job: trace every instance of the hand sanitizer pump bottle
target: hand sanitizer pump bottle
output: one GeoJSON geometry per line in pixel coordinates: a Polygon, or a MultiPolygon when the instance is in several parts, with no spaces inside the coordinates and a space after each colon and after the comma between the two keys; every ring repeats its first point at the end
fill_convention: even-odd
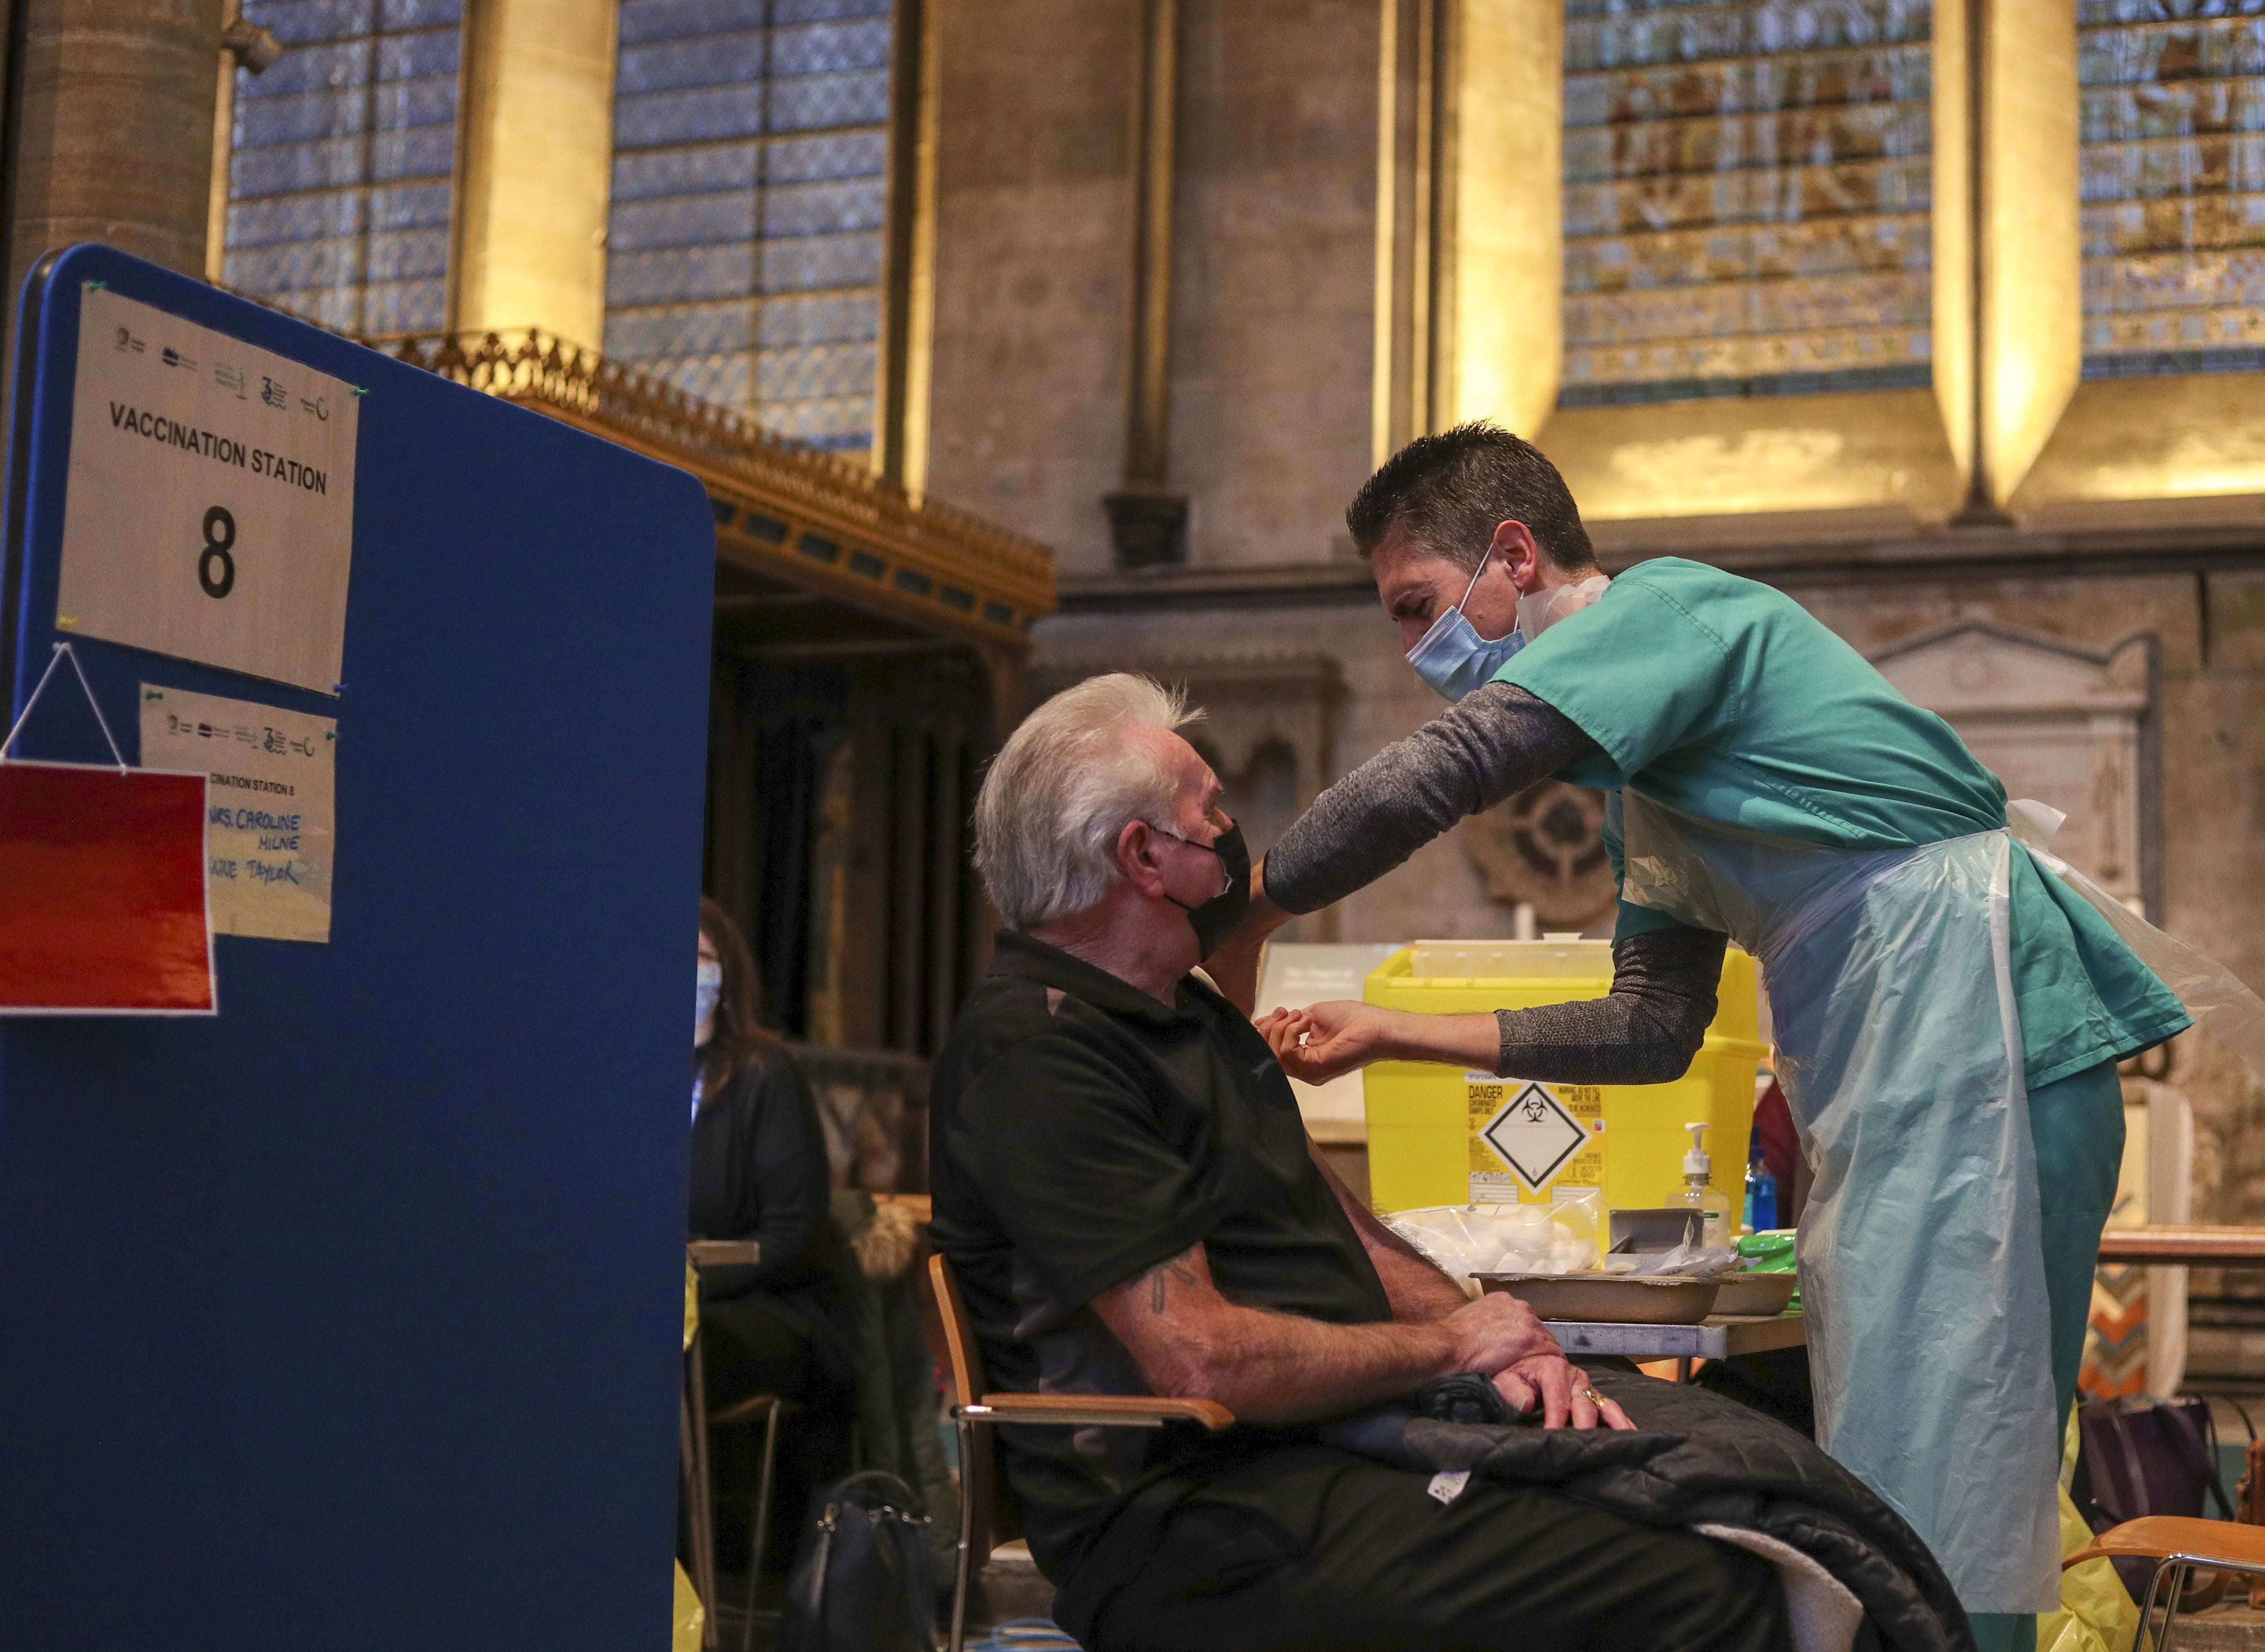
{"type": "Polygon", "coordinates": [[[1723,1246],[1730,1241],[1727,1201],[1710,1188],[1711,1160],[1704,1146],[1705,1123],[1688,1123],[1683,1127],[1692,1133],[1693,1147],[1683,1158],[1684,1190],[1671,1202],[1701,1211],[1703,1218],[1703,1244],[1709,1247],[1723,1246]]]}

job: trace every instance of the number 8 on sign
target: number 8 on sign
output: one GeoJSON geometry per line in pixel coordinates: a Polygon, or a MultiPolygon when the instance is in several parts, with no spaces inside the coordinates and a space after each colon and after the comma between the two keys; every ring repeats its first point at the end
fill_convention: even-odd
{"type": "Polygon", "coordinates": [[[207,511],[203,520],[204,547],[198,562],[199,580],[207,595],[215,599],[227,598],[233,586],[235,567],[231,553],[236,539],[236,524],[229,511],[216,505],[207,511]]]}

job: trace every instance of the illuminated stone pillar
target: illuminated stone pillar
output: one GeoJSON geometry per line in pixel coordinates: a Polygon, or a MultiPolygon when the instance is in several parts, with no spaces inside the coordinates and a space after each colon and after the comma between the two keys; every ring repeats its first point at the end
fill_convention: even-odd
{"type": "Polygon", "coordinates": [[[1468,418],[1490,418],[1530,438],[1548,418],[1555,401],[1562,356],[1562,0],[1380,0],[1376,281],[1372,448],[1377,463],[1413,437],[1468,418]]]}
{"type": "Polygon", "coordinates": [[[1450,206],[1441,305],[1446,326],[1441,424],[1488,417],[1529,438],[1547,421],[1557,397],[1563,335],[1560,299],[1563,261],[1562,220],[1563,18],[1562,0],[1460,0],[1451,38],[1450,206]]]}
{"type": "Polygon", "coordinates": [[[5,287],[10,320],[24,274],[43,251],[83,241],[99,241],[188,274],[204,273],[222,0],[22,0],[30,11],[25,25],[24,94],[15,154],[6,158],[14,184],[5,287]]]}
{"type": "Polygon", "coordinates": [[[941,81],[938,44],[941,6],[931,0],[898,0],[891,58],[891,120],[885,270],[883,283],[882,346],[878,361],[873,469],[917,498],[926,491],[935,315],[936,151],[941,81]]]}
{"type": "Polygon", "coordinates": [[[602,342],[616,20],[613,0],[491,0],[470,9],[463,84],[464,109],[455,256],[452,259],[452,324],[463,331],[537,326],[592,347],[602,342]]]}
{"type": "Polygon", "coordinates": [[[1979,329],[1976,306],[1979,249],[1977,178],[1980,164],[1970,145],[1977,106],[1976,89],[1970,76],[1970,41],[1983,0],[1934,0],[1932,130],[1933,248],[1933,387],[1947,438],[1964,484],[1973,489],[1978,411],[1975,372],[1979,329]]]}
{"type": "MultiPolygon", "coordinates": [[[[1974,505],[2005,506],[2038,457],[2079,382],[2082,352],[2076,45],[2073,7],[2060,0],[1938,0],[1937,64],[1944,67],[1944,41],[1955,41],[1957,93],[1939,83],[1935,99],[1939,154],[1946,116],[1978,129],[1979,143],[1949,151],[1973,158],[1973,171],[1954,203],[1937,196],[1937,337],[1963,360],[1938,360],[1937,386],[1955,447],[1968,466],[1974,505]],[[1963,329],[1951,314],[1954,304],[1971,304],[1963,329]],[[1963,267],[1953,282],[1942,279],[1954,260],[1963,267]],[[1978,98],[1966,76],[1979,72],[1978,98]]],[[[1938,188],[1952,168],[1938,161],[1938,188]]]]}

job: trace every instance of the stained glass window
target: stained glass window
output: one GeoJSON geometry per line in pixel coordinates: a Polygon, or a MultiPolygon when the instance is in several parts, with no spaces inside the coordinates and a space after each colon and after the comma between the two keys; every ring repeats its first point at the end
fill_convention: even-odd
{"type": "Polygon", "coordinates": [[[872,440],[885,204],[891,0],[622,0],[605,346],[608,354],[647,367],[703,397],[749,411],[766,426],[816,446],[864,450],[872,440]]]}
{"type": "Polygon", "coordinates": [[[2265,0],[2079,0],[2086,377],[2265,368],[2265,0]]]}
{"type": "Polygon", "coordinates": [[[366,337],[445,326],[463,0],[245,0],[244,16],[270,29],[287,49],[261,76],[237,71],[222,281],[339,331],[366,337]]]}
{"type": "Polygon", "coordinates": [[[1570,406],[1928,384],[1931,348],[1931,0],[1567,0],[1564,126],[1565,353],[1560,404],[1570,406]]]}

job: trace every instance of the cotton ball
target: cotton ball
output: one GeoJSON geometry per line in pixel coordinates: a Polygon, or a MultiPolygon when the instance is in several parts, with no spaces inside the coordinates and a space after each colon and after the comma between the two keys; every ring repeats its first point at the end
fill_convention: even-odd
{"type": "Polygon", "coordinates": [[[1593,1245],[1588,1241],[1571,1238],[1569,1234],[1552,1244],[1549,1252],[1549,1271],[1561,1274],[1584,1271],[1592,1267],[1595,1255],[1593,1245]]]}

